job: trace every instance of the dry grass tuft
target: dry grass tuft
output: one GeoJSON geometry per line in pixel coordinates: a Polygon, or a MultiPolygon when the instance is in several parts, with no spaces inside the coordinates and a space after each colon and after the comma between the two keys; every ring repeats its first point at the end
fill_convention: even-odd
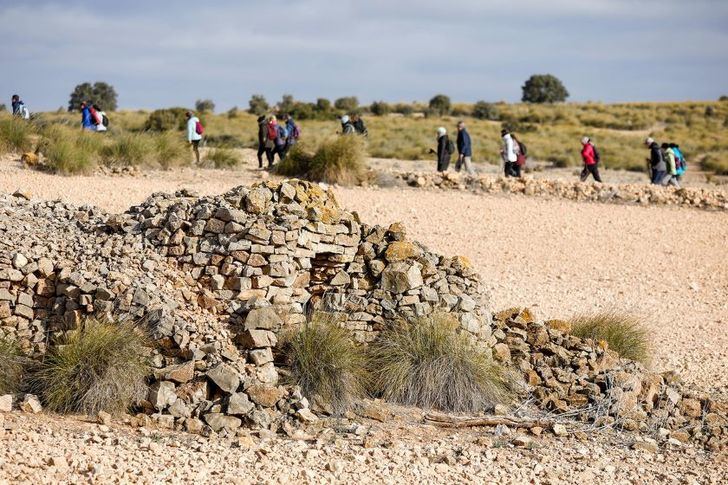
{"type": "Polygon", "coordinates": [[[24,366],[23,365],[23,356],[16,344],[3,338],[0,338],[0,395],[16,393],[20,391],[23,377],[24,366]]]}
{"type": "Polygon", "coordinates": [[[348,330],[342,328],[334,315],[320,312],[314,314],[311,320],[303,326],[294,334],[287,337],[282,345],[292,376],[292,383],[300,386],[304,395],[311,400],[318,399],[331,406],[335,414],[343,414],[351,405],[355,399],[362,397],[365,393],[367,379],[365,355],[363,350],[354,343],[348,330]]]}
{"type": "Polygon", "coordinates": [[[596,341],[603,340],[607,342],[610,349],[616,351],[621,357],[644,363],[649,362],[650,356],[649,333],[641,322],[636,316],[614,310],[610,310],[597,313],[578,315],[570,320],[573,328],[572,334],[579,337],[592,339],[596,341]]]}
{"type": "Polygon", "coordinates": [[[313,154],[304,145],[298,144],[293,147],[287,157],[276,167],[276,172],[284,175],[302,177],[314,181],[351,185],[361,182],[366,176],[366,148],[364,140],[358,136],[341,136],[334,138],[330,138],[320,143],[313,154]]]}
{"type": "Polygon", "coordinates": [[[0,154],[10,152],[23,152],[31,150],[32,142],[31,136],[34,132],[33,126],[28,121],[7,116],[3,116],[0,120],[0,154]]]}
{"type": "Polygon", "coordinates": [[[233,168],[241,164],[241,158],[235,150],[228,148],[220,147],[211,149],[207,154],[205,158],[209,161],[213,163],[214,167],[220,169],[228,169],[233,168]]]}
{"type": "Polygon", "coordinates": [[[94,414],[102,410],[109,412],[123,412],[146,395],[145,377],[150,373],[147,361],[147,338],[135,327],[128,323],[116,323],[93,320],[86,320],[82,327],[69,333],[62,343],[51,348],[37,371],[30,376],[30,388],[41,397],[47,407],[53,411],[94,414]]]}
{"type": "Polygon", "coordinates": [[[458,323],[454,315],[446,313],[437,313],[409,322],[401,322],[396,326],[382,333],[379,339],[369,346],[369,364],[372,374],[373,390],[386,400],[402,404],[453,412],[478,412],[497,403],[506,402],[511,399],[514,387],[510,373],[491,360],[486,354],[476,347],[467,335],[457,332],[458,323]]]}

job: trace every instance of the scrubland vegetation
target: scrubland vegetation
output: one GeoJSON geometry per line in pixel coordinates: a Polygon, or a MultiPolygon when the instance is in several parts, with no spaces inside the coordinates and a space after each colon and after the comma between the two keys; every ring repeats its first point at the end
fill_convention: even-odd
{"type": "Polygon", "coordinates": [[[638,317],[626,313],[610,310],[597,313],[578,315],[571,320],[574,335],[583,338],[587,338],[599,341],[606,341],[609,349],[616,351],[621,357],[644,363],[650,362],[650,335],[638,317]]]}
{"type": "MultiPolygon", "coordinates": [[[[513,129],[527,145],[531,159],[559,166],[576,166],[580,164],[580,137],[589,135],[599,147],[604,167],[613,169],[644,170],[647,152],[641,143],[649,134],[659,140],[679,143],[687,156],[691,170],[702,169],[721,174],[728,174],[728,102],[708,102],[604,104],[599,103],[533,104],[477,103],[473,105],[439,103],[435,110],[426,105],[374,103],[368,108],[355,107],[354,101],[339,101],[340,109],[325,99],[309,104],[291,102],[294,112],[299,114],[303,145],[298,153],[308,146],[311,154],[341,128],[335,115],[347,112],[361,111],[368,125],[369,136],[366,140],[366,154],[376,158],[429,159],[428,149],[435,146],[435,129],[443,125],[454,135],[457,120],[464,119],[473,138],[474,162],[499,163],[500,131],[503,124],[513,129]]],[[[86,172],[99,165],[112,166],[138,165],[167,168],[191,163],[192,159],[185,142],[183,108],[152,111],[128,111],[109,113],[111,123],[109,133],[81,134],[78,113],[40,113],[28,124],[13,122],[7,113],[0,116],[0,150],[4,152],[34,151],[40,144],[42,153],[50,158],[51,168],[64,173],[86,172]],[[63,146],[54,148],[46,140],[63,146]],[[51,150],[52,157],[42,149],[51,150]]],[[[204,113],[201,119],[205,129],[205,142],[208,147],[226,149],[251,148],[257,145],[256,115],[236,109],[223,114],[204,113]]],[[[222,168],[237,165],[229,151],[214,151],[209,154],[211,164],[222,168]]]]}

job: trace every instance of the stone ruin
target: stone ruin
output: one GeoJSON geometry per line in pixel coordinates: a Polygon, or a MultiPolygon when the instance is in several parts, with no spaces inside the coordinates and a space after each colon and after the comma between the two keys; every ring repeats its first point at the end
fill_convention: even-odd
{"type": "Polygon", "coordinates": [[[522,374],[530,401],[541,411],[570,414],[598,426],[661,433],[666,440],[696,441],[711,449],[724,449],[728,440],[727,405],[684,385],[672,373],[655,374],[609,350],[607,344],[573,337],[566,321],[537,322],[527,310],[514,309],[492,314],[480,280],[465,257],[441,257],[407,238],[405,228],[396,222],[387,228],[363,224],[355,213],[341,210],[331,192],[309,182],[293,180],[237,188],[217,197],[199,197],[186,191],[154,195],[120,215],[109,215],[95,208],[0,195],[0,336],[17,341],[27,355],[40,359],[55,339],[78,327],[86,316],[134,321],[147,326],[157,344],[151,355],[153,370],[143,416],[161,426],[201,433],[234,434],[242,425],[275,428],[288,418],[305,422],[317,419],[297,389],[282,385],[273,352],[282,333],[301,325],[313,308],[337,313],[357,341],[367,343],[396,318],[426,315],[436,310],[456,313],[462,329],[494,357],[522,374]]]}
{"type": "Polygon", "coordinates": [[[53,340],[78,327],[84,318],[91,316],[145,323],[158,344],[152,355],[154,374],[145,408],[160,423],[199,432],[208,426],[215,431],[231,431],[245,423],[268,427],[283,413],[305,410],[305,401],[296,392],[281,386],[272,351],[281,333],[305,322],[307,312],[317,309],[339,313],[357,341],[369,342],[394,318],[426,315],[437,309],[457,313],[461,328],[486,347],[491,335],[491,317],[487,296],[466,258],[438,256],[416,242],[409,241],[401,223],[385,227],[364,225],[355,213],[341,210],[331,193],[310,182],[286,181],[236,188],[218,197],[198,197],[184,190],[172,195],[158,193],[121,215],[110,215],[90,206],[75,207],[61,202],[32,202],[9,196],[0,199],[0,230],[3,234],[0,258],[0,334],[15,341],[31,357],[40,358],[53,340]]]}

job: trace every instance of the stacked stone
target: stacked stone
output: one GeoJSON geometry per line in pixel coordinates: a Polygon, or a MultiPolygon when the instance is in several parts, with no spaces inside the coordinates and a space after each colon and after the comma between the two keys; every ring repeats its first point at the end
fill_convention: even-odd
{"type": "Polygon", "coordinates": [[[157,344],[151,355],[153,371],[148,399],[140,404],[158,424],[198,432],[232,433],[245,424],[267,427],[285,415],[305,421],[315,419],[299,391],[281,386],[273,355],[280,332],[304,322],[309,309],[339,312],[357,340],[368,343],[394,318],[424,315],[440,307],[458,313],[462,328],[485,344],[490,336],[490,316],[481,284],[465,258],[443,258],[406,239],[405,229],[398,223],[386,228],[362,224],[356,215],[340,209],[332,195],[313,183],[292,181],[238,188],[218,197],[199,197],[184,191],[173,195],[155,194],[142,204],[121,215],[109,215],[91,207],[77,207],[59,202],[32,202],[9,196],[0,197],[0,229],[4,233],[0,258],[0,337],[16,341],[29,356],[42,357],[50,344],[89,317],[129,320],[149,328],[157,344]]]}
{"type": "Polygon", "coordinates": [[[728,210],[728,196],[724,191],[690,187],[678,189],[645,184],[619,184],[583,183],[577,180],[544,179],[527,177],[519,178],[507,178],[488,175],[469,176],[457,173],[409,172],[387,172],[395,181],[411,187],[469,191],[477,193],[512,193],[532,196],[555,197],[571,200],[609,203],[673,205],[711,210],[728,210]]]}
{"type": "Polygon", "coordinates": [[[581,412],[581,417],[599,426],[608,425],[631,431],[655,432],[667,441],[671,438],[683,442],[694,440],[715,451],[725,449],[728,444],[728,403],[715,400],[703,393],[682,384],[676,375],[670,372],[659,374],[648,371],[639,363],[620,358],[605,342],[596,342],[570,335],[571,327],[568,322],[557,320],[537,322],[529,310],[515,308],[494,314],[494,338],[496,343],[493,348],[495,358],[520,370],[532,396],[541,408],[559,413],[581,412]]]}

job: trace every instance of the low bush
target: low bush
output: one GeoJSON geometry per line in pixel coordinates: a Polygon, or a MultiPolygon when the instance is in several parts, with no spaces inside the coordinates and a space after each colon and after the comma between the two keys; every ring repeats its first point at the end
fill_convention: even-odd
{"type": "Polygon", "coordinates": [[[150,161],[152,152],[152,144],[149,136],[143,134],[129,133],[124,133],[114,138],[111,143],[103,147],[101,151],[101,155],[103,163],[110,166],[116,165],[121,166],[136,166],[150,161]]]}
{"type": "Polygon", "coordinates": [[[227,148],[212,148],[207,154],[205,158],[209,161],[212,162],[215,168],[232,168],[241,164],[241,159],[239,155],[235,150],[227,148]]]}
{"type": "Polygon", "coordinates": [[[702,169],[708,172],[713,172],[718,175],[728,175],[728,158],[719,158],[708,153],[701,162],[702,169]]]}
{"type": "Polygon", "coordinates": [[[0,395],[16,393],[20,391],[24,371],[23,358],[20,350],[15,343],[0,337],[0,395]]]}
{"type": "Polygon", "coordinates": [[[309,149],[307,144],[299,142],[291,148],[285,159],[279,162],[275,167],[276,173],[286,176],[301,177],[306,177],[314,157],[314,153],[309,149]]]}
{"type": "Polygon", "coordinates": [[[42,151],[45,156],[47,166],[53,171],[64,175],[81,174],[86,174],[91,172],[96,166],[96,154],[77,142],[84,139],[85,136],[95,136],[90,134],[88,135],[79,135],[78,137],[51,139],[47,139],[42,142],[42,151]]]}
{"type": "Polygon", "coordinates": [[[23,152],[31,150],[32,146],[32,141],[33,127],[28,121],[8,116],[3,116],[0,120],[0,154],[8,152],[23,152]]]}
{"type": "Polygon", "coordinates": [[[30,388],[40,396],[46,406],[53,411],[94,414],[102,410],[109,412],[122,412],[144,397],[146,392],[145,378],[149,372],[147,360],[147,337],[129,323],[114,323],[88,319],[78,330],[72,331],[57,345],[51,347],[39,367],[30,377],[30,388]]]}
{"type": "Polygon", "coordinates": [[[514,385],[509,372],[494,362],[486,353],[475,347],[469,336],[457,332],[458,322],[454,315],[446,313],[436,313],[429,316],[418,318],[409,322],[400,322],[392,328],[383,332],[369,347],[369,366],[372,377],[372,389],[386,400],[402,404],[454,412],[479,412],[485,408],[511,399],[514,385]]]}
{"type": "Polygon", "coordinates": [[[171,132],[165,132],[151,137],[154,148],[155,160],[162,168],[167,169],[175,166],[184,165],[189,158],[187,147],[183,140],[178,134],[171,132]]]}
{"type": "Polygon", "coordinates": [[[644,363],[648,362],[650,356],[649,333],[636,316],[612,310],[590,314],[583,314],[570,319],[573,328],[572,334],[579,337],[592,339],[596,341],[606,341],[609,349],[616,351],[621,357],[644,363]]]}
{"type": "Polygon", "coordinates": [[[277,165],[276,172],[282,175],[302,177],[310,180],[349,185],[361,182],[366,176],[366,156],[365,143],[360,136],[341,136],[323,141],[312,154],[305,144],[295,144],[284,160],[277,165]]]}
{"type": "Polygon", "coordinates": [[[153,131],[183,130],[186,125],[186,116],[187,108],[175,107],[176,108],[158,109],[150,113],[144,125],[144,130],[153,131]]]}
{"type": "Polygon", "coordinates": [[[305,397],[311,400],[317,399],[330,406],[336,414],[341,414],[347,410],[355,399],[364,396],[366,385],[366,363],[364,351],[354,343],[348,330],[341,327],[334,315],[326,313],[315,313],[310,321],[303,326],[295,333],[286,337],[282,346],[291,374],[292,384],[299,385],[305,397]]]}

